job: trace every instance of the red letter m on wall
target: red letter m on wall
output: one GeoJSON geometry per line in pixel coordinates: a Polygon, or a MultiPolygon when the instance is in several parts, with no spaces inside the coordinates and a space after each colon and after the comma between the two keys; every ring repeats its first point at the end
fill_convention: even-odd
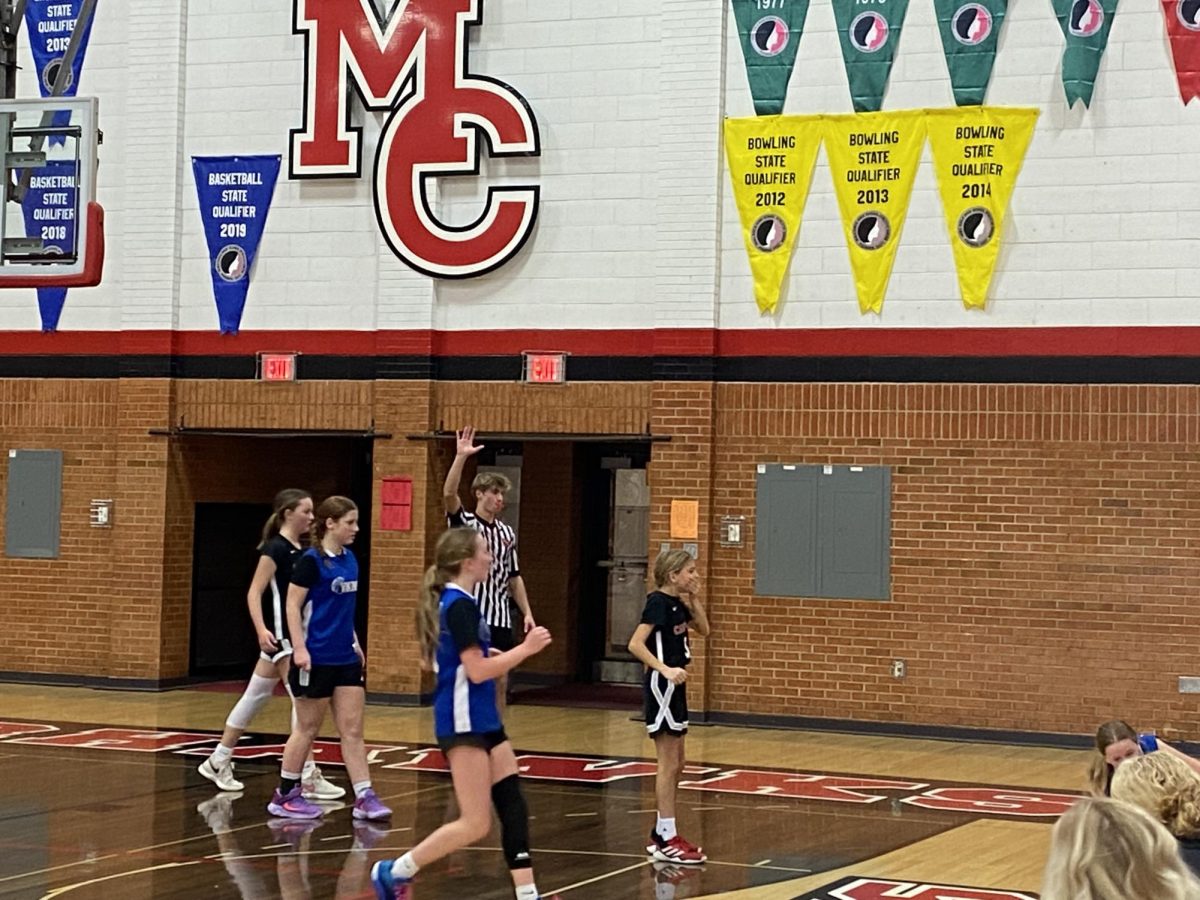
{"type": "Polygon", "coordinates": [[[386,18],[378,15],[371,0],[294,0],[295,31],[306,36],[305,125],[291,133],[290,178],[360,177],[362,173],[361,128],[350,126],[349,87],[352,83],[367,109],[390,112],[380,134],[373,175],[376,214],[382,233],[395,254],[414,269],[439,278],[475,277],[501,266],[517,252],[533,231],[539,200],[538,186],[489,187],[482,212],[472,224],[449,226],[440,221],[430,202],[431,178],[478,174],[485,143],[490,157],[540,155],[540,142],[536,122],[524,99],[510,85],[468,72],[467,29],[482,20],[482,0],[396,0],[386,18]]]}

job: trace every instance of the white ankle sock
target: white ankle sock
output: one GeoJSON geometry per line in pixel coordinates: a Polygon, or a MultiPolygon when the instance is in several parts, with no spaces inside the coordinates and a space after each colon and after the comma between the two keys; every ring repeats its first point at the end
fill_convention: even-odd
{"type": "Polygon", "coordinates": [[[660,816],[657,820],[656,829],[659,836],[664,840],[669,841],[677,835],[676,826],[676,820],[673,818],[664,818],[660,816]]]}
{"type": "Polygon", "coordinates": [[[356,799],[361,798],[365,793],[371,789],[372,785],[371,780],[361,782],[355,783],[354,782],[353,789],[356,799]]]}
{"type": "Polygon", "coordinates": [[[539,896],[536,886],[533,883],[528,885],[520,886],[515,887],[515,892],[516,900],[538,900],[539,896]]]}
{"type": "Polygon", "coordinates": [[[307,760],[303,766],[302,777],[305,780],[311,780],[313,777],[317,767],[313,760],[307,760]]]}
{"type": "Polygon", "coordinates": [[[232,754],[232,749],[227,747],[222,744],[219,744],[214,750],[211,757],[211,761],[214,767],[219,767],[230,761],[232,754]]]}
{"type": "Polygon", "coordinates": [[[413,859],[411,852],[408,852],[393,862],[392,867],[392,876],[409,879],[413,878],[419,870],[419,868],[413,859]]]}

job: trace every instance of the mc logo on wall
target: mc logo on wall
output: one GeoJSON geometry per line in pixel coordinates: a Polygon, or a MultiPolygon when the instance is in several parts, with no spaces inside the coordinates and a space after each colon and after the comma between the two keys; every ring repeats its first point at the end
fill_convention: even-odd
{"type": "Polygon", "coordinates": [[[396,0],[387,15],[377,13],[373,0],[294,0],[294,31],[305,36],[304,128],[291,131],[290,178],[359,178],[362,174],[361,127],[351,126],[350,89],[351,83],[367,110],[388,112],[381,130],[372,177],[375,209],[380,230],[393,252],[413,269],[438,278],[467,278],[482,275],[503,265],[519,251],[534,229],[539,203],[538,185],[489,187],[482,213],[472,224],[451,227],[438,219],[429,197],[437,177],[478,175],[483,152],[495,157],[541,155],[537,123],[524,98],[508,84],[468,71],[468,28],[481,23],[483,0],[396,0]]]}

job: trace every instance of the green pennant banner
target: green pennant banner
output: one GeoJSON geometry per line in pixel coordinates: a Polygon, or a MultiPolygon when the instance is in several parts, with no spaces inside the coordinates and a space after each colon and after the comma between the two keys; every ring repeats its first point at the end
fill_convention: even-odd
{"type": "Polygon", "coordinates": [[[909,0],[833,0],[833,7],[845,66],[855,112],[880,111],[909,0]]]}
{"type": "Polygon", "coordinates": [[[1117,0],[1053,0],[1054,9],[1066,41],[1062,61],[1062,75],[1068,106],[1072,107],[1077,100],[1082,100],[1085,106],[1090,106],[1095,80],[1116,11],[1117,0]]]}
{"type": "Polygon", "coordinates": [[[794,67],[797,50],[809,7],[809,0],[732,0],[753,103],[757,115],[777,115],[782,113],[788,85],[794,67]]]}
{"type": "Polygon", "coordinates": [[[934,0],[941,39],[957,106],[983,105],[993,66],[999,34],[1006,12],[1008,0],[934,0]]]}

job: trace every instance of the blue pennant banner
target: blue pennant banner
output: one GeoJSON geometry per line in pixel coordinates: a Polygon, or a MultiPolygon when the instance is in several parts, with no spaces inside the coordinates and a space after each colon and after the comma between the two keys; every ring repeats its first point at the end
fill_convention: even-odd
{"type": "MultiPolygon", "coordinates": [[[[21,202],[27,237],[41,239],[47,252],[73,256],[79,251],[76,246],[77,224],[77,163],[73,160],[49,161],[43,166],[29,171],[29,185],[21,202]]],[[[57,330],[67,291],[65,287],[38,287],[37,293],[43,331],[51,332],[57,330]]]]}
{"type": "Polygon", "coordinates": [[[193,166],[199,199],[199,205],[208,247],[210,269],[221,332],[234,334],[238,332],[249,287],[250,274],[261,238],[280,166],[280,155],[265,156],[193,157],[193,166]]]}
{"type": "MultiPolygon", "coordinates": [[[[29,35],[41,97],[46,97],[51,94],[72,36],[83,0],[28,0],[25,11],[25,24],[29,35]]],[[[93,22],[96,17],[94,13],[85,26],[78,51],[72,62],[71,69],[62,96],[76,96],[93,22]]],[[[70,110],[56,112],[52,124],[63,128],[70,123],[70,110]]],[[[51,136],[50,143],[61,145],[66,140],[61,136],[51,136]]]]}

